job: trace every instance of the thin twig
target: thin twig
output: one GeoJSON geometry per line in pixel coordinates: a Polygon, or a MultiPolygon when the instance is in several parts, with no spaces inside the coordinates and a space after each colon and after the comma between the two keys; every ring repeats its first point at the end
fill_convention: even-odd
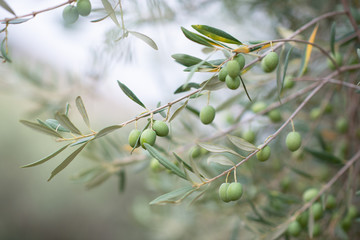
{"type": "Polygon", "coordinates": [[[343,6],[345,11],[345,13],[349,19],[351,24],[353,27],[356,33],[358,39],[360,42],[360,29],[359,29],[355,20],[351,13],[350,8],[348,4],[347,0],[341,0],[343,6]]]}

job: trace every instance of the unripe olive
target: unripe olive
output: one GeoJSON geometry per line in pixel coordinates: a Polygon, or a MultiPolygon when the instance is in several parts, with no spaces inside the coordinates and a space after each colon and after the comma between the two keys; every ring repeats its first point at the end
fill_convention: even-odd
{"type": "Polygon", "coordinates": [[[135,147],[139,147],[140,145],[140,144],[139,142],[136,146],[136,143],[141,133],[141,131],[136,129],[133,129],[130,133],[128,137],[128,142],[130,146],[134,148],[135,147]]]}
{"type": "Polygon", "coordinates": [[[271,72],[277,67],[279,60],[278,54],[275,52],[271,52],[268,54],[262,59],[261,64],[263,71],[267,73],[271,72]]]}
{"type": "Polygon", "coordinates": [[[295,81],[294,81],[292,76],[286,76],[285,78],[283,87],[286,89],[290,89],[294,87],[295,83],[295,81]]]}
{"type": "Polygon", "coordinates": [[[169,133],[169,129],[168,125],[165,122],[161,121],[154,121],[154,122],[152,127],[154,131],[155,131],[157,136],[163,137],[168,135],[169,133]]]}
{"type": "Polygon", "coordinates": [[[352,219],[347,216],[345,218],[341,220],[340,224],[344,231],[347,231],[345,232],[349,231],[350,228],[352,223],[352,219]]]}
{"type": "Polygon", "coordinates": [[[243,191],[241,183],[237,182],[232,182],[227,189],[227,197],[230,201],[234,201],[239,200],[243,193],[243,191]]]}
{"type": "Polygon", "coordinates": [[[314,220],[316,220],[320,219],[323,215],[323,209],[321,203],[317,202],[315,203],[311,206],[313,214],[314,220]]]}
{"type": "Polygon", "coordinates": [[[319,223],[317,222],[313,224],[313,237],[316,237],[320,235],[321,233],[321,227],[319,223]]]}
{"type": "Polygon", "coordinates": [[[72,24],[76,22],[79,17],[79,15],[78,11],[76,7],[71,5],[68,5],[63,9],[62,16],[66,24],[72,24]]]}
{"type": "Polygon", "coordinates": [[[252,106],[251,108],[254,113],[257,113],[263,111],[267,106],[265,102],[259,101],[260,102],[255,102],[252,106]]]}
{"type": "Polygon", "coordinates": [[[201,154],[201,149],[197,146],[195,146],[190,149],[191,156],[192,158],[196,158],[200,156],[201,154]]]}
{"type": "Polygon", "coordinates": [[[214,120],[215,116],[215,110],[212,106],[208,105],[204,107],[203,107],[200,112],[200,119],[203,124],[209,124],[214,120]]]}
{"type": "MultiPolygon", "coordinates": [[[[260,161],[264,161],[268,160],[271,154],[271,149],[268,145],[266,146],[258,152],[256,154],[257,159],[260,161]]],[[[259,148],[261,147],[260,145],[259,148]]]]}
{"type": "Polygon", "coordinates": [[[346,118],[344,117],[339,117],[341,118],[337,119],[336,124],[336,128],[338,131],[338,132],[342,133],[346,133],[348,129],[348,122],[346,118]]]}
{"type": "Polygon", "coordinates": [[[302,140],[301,136],[299,132],[289,132],[286,138],[286,145],[289,150],[293,152],[299,149],[301,145],[302,140]]]}
{"type": "Polygon", "coordinates": [[[242,138],[251,143],[254,143],[255,141],[256,136],[255,132],[251,130],[248,130],[244,132],[243,131],[242,138]]]}
{"type": "Polygon", "coordinates": [[[240,67],[240,70],[243,69],[244,65],[245,67],[245,59],[243,55],[242,54],[238,54],[235,58],[234,56],[234,60],[235,60],[239,63],[240,67]]]}
{"type": "Polygon", "coordinates": [[[140,138],[140,143],[143,148],[146,149],[145,145],[144,144],[146,143],[152,146],[153,145],[155,144],[156,136],[156,132],[154,130],[150,129],[147,129],[143,131],[140,138]]]}
{"type": "Polygon", "coordinates": [[[313,120],[315,120],[321,116],[322,112],[320,108],[313,108],[310,112],[310,118],[313,120]]]}
{"type": "Polygon", "coordinates": [[[275,109],[271,110],[268,114],[269,119],[274,123],[277,123],[281,121],[282,119],[281,113],[279,109],[275,109]]]}
{"type": "Polygon", "coordinates": [[[233,90],[237,89],[240,85],[241,81],[239,76],[237,76],[234,78],[233,78],[229,75],[227,75],[225,79],[226,84],[229,89],[233,90]]]}
{"type": "Polygon", "coordinates": [[[336,200],[334,196],[332,195],[328,195],[326,200],[325,205],[326,209],[334,209],[336,206],[336,200]]]}
{"type": "Polygon", "coordinates": [[[160,163],[156,158],[152,158],[150,162],[150,169],[154,172],[158,172],[162,170],[163,169],[161,164],[160,163]]]}
{"type": "Polygon", "coordinates": [[[225,67],[223,67],[219,72],[218,77],[220,81],[224,82],[226,77],[228,74],[227,68],[225,67]]]}
{"type": "Polygon", "coordinates": [[[308,189],[304,192],[302,197],[304,202],[308,202],[312,200],[319,192],[320,191],[316,188],[312,188],[308,189]]]}
{"type": "Polygon", "coordinates": [[[235,60],[232,60],[228,62],[226,67],[227,69],[228,75],[232,77],[233,78],[237,77],[240,73],[240,69],[241,70],[239,62],[235,60]]]}
{"type": "Polygon", "coordinates": [[[302,212],[297,218],[298,223],[299,222],[302,227],[306,227],[308,223],[309,216],[309,212],[307,211],[302,212]]]}
{"type": "Polygon", "coordinates": [[[327,113],[331,113],[333,109],[333,107],[330,103],[326,105],[324,109],[324,112],[327,113]]]}
{"type": "MultiPolygon", "coordinates": [[[[342,65],[342,60],[343,62],[342,56],[339,52],[335,52],[335,55],[331,54],[332,57],[334,58],[337,65],[340,66],[342,65]]],[[[329,59],[327,59],[327,63],[329,68],[333,70],[335,70],[335,66],[331,60],[329,59]]]]}
{"type": "Polygon", "coordinates": [[[287,229],[287,232],[289,235],[294,237],[299,236],[299,235],[301,232],[301,226],[299,222],[298,221],[294,221],[290,223],[287,229]]]}
{"type": "Polygon", "coordinates": [[[357,210],[356,206],[352,205],[348,208],[347,215],[350,219],[352,219],[356,218],[358,214],[358,210],[357,210]]]}
{"type": "Polygon", "coordinates": [[[82,16],[88,16],[90,14],[91,10],[91,4],[89,0],[78,0],[77,3],[76,8],[77,6],[78,13],[82,16]]]}
{"type": "Polygon", "coordinates": [[[219,189],[219,196],[221,200],[225,202],[229,202],[230,200],[227,195],[227,189],[229,188],[230,184],[231,183],[222,183],[219,189]]]}

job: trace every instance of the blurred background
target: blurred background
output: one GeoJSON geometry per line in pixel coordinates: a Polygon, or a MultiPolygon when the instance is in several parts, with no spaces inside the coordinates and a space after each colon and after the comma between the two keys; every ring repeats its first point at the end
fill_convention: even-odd
{"type": "MultiPolygon", "coordinates": [[[[278,34],[276,27],[281,26],[290,29],[295,29],[337,3],[336,1],[253,1],[249,0],[197,1],[179,0],[175,1],[149,0],[123,1],[125,28],[145,34],[155,41],[160,50],[156,51],[142,41],[132,36],[116,42],[122,31],[108,18],[100,22],[90,22],[106,15],[100,0],[91,0],[93,11],[88,17],[81,17],[74,25],[65,25],[62,18],[63,7],[43,13],[24,23],[8,26],[9,53],[13,62],[0,65],[0,177],[0,239],[190,239],[212,239],[229,238],[233,224],[225,225],[221,218],[209,217],[217,214],[216,207],[211,205],[195,210],[185,205],[157,207],[150,207],[147,203],[159,195],[147,178],[148,172],[136,166],[128,171],[125,193],[118,193],[118,178],[112,177],[98,188],[87,190],[82,183],[73,183],[69,178],[90,164],[86,158],[79,157],[50,182],[46,181],[51,171],[60,163],[61,159],[57,158],[35,168],[23,169],[19,166],[33,162],[57,150],[60,146],[51,139],[20,124],[19,119],[30,120],[53,118],[54,113],[70,102],[71,117],[81,126],[81,118],[75,109],[75,97],[81,96],[87,109],[94,130],[98,130],[106,126],[123,122],[136,116],[142,109],[128,99],[119,89],[116,80],[123,82],[150,108],[154,108],[159,101],[165,103],[179,97],[173,95],[174,90],[185,81],[188,75],[170,56],[176,53],[184,53],[199,57],[205,56],[200,47],[184,37],[179,27],[191,28],[191,24],[204,24],[223,29],[242,41],[274,39],[278,34]],[[207,229],[215,224],[225,231],[215,232],[207,229]],[[174,215],[178,218],[163,221],[165,217],[174,215]]],[[[21,0],[6,1],[18,16],[57,5],[65,1],[21,0]]],[[[124,144],[131,127],[114,133],[115,139],[124,144]]],[[[0,8],[0,20],[12,15],[0,8]]],[[[200,82],[209,76],[195,75],[194,80],[200,82]]]]}

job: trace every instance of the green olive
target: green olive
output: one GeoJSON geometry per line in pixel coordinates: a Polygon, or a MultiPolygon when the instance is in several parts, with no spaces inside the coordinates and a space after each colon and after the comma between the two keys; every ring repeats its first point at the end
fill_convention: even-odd
{"type": "Polygon", "coordinates": [[[321,233],[321,227],[319,223],[317,221],[315,224],[314,222],[313,229],[313,237],[316,237],[320,235],[321,233]]]}
{"type": "Polygon", "coordinates": [[[235,58],[234,56],[234,60],[235,60],[239,63],[240,67],[240,70],[243,69],[244,65],[245,67],[245,58],[242,54],[238,54],[235,58]]]}
{"type": "Polygon", "coordinates": [[[154,131],[155,131],[157,136],[163,137],[168,135],[169,133],[169,129],[168,125],[165,122],[161,121],[154,121],[154,122],[152,127],[154,131]]]}
{"type": "Polygon", "coordinates": [[[218,77],[220,81],[224,82],[226,78],[226,77],[228,74],[227,68],[225,67],[223,67],[219,72],[218,77]]]}
{"type": "Polygon", "coordinates": [[[136,148],[140,146],[140,145],[139,141],[137,145],[136,146],[137,141],[141,134],[141,131],[136,129],[133,129],[130,133],[128,137],[128,142],[130,146],[134,148],[135,146],[136,148]]]}
{"type": "Polygon", "coordinates": [[[248,130],[242,133],[242,138],[251,143],[254,143],[255,141],[256,136],[255,132],[251,130],[248,130]]]}
{"type": "Polygon", "coordinates": [[[358,214],[358,210],[357,210],[356,206],[352,205],[350,206],[349,207],[347,212],[347,216],[351,219],[352,219],[356,218],[358,214]]]}
{"type": "Polygon", "coordinates": [[[284,81],[283,86],[285,89],[290,89],[294,87],[295,83],[295,81],[294,81],[292,76],[286,76],[284,81]]]}
{"type": "Polygon", "coordinates": [[[332,195],[328,195],[326,199],[325,205],[326,209],[334,209],[336,206],[336,198],[332,195]]]}
{"type": "Polygon", "coordinates": [[[348,129],[349,125],[348,127],[348,121],[345,117],[341,117],[337,119],[336,124],[336,129],[337,129],[339,133],[346,133],[348,129]]]}
{"type": "Polygon", "coordinates": [[[154,130],[150,129],[147,129],[143,131],[140,137],[140,143],[143,148],[146,149],[145,145],[144,144],[146,143],[152,146],[155,144],[156,138],[156,132],[154,130]]]}
{"type": "Polygon", "coordinates": [[[152,158],[150,161],[150,169],[154,172],[158,172],[162,170],[163,170],[163,168],[159,161],[155,158],[152,158]]]}
{"type": "Polygon", "coordinates": [[[230,75],[233,78],[237,77],[240,73],[241,68],[239,67],[241,67],[238,61],[234,60],[232,60],[228,62],[226,66],[229,77],[230,75]]]}
{"type": "Polygon", "coordinates": [[[234,201],[239,200],[243,193],[243,191],[241,183],[237,182],[234,182],[230,184],[227,189],[227,197],[230,201],[234,201]]]}
{"type": "Polygon", "coordinates": [[[315,120],[319,118],[321,116],[322,112],[320,108],[313,108],[310,112],[310,119],[315,120]]]}
{"type": "Polygon", "coordinates": [[[227,195],[227,191],[230,185],[230,183],[222,183],[219,189],[219,196],[222,201],[226,202],[230,202],[230,200],[227,195]]]}
{"type": "Polygon", "coordinates": [[[302,197],[304,202],[308,202],[312,200],[319,192],[320,191],[316,188],[312,188],[308,189],[304,192],[302,197]]]}
{"type": "MultiPolygon", "coordinates": [[[[331,56],[335,61],[338,66],[341,66],[343,61],[342,55],[338,52],[335,52],[335,55],[331,54],[331,56]]],[[[329,59],[327,59],[327,63],[329,68],[333,70],[335,70],[335,66],[331,60],[329,59]]]]}
{"type": "Polygon", "coordinates": [[[79,18],[79,14],[77,8],[75,6],[71,5],[68,5],[63,9],[62,16],[66,24],[71,24],[75,23],[78,19],[79,18]]]}
{"type": "Polygon", "coordinates": [[[289,132],[286,138],[286,145],[289,150],[293,152],[299,149],[301,145],[302,139],[302,138],[299,132],[289,132]]]}
{"type": "Polygon", "coordinates": [[[279,109],[275,109],[271,110],[268,114],[269,119],[274,123],[277,123],[281,121],[282,119],[281,113],[279,109]]]}
{"type": "Polygon", "coordinates": [[[306,227],[308,223],[309,216],[309,212],[307,211],[302,212],[297,218],[298,223],[299,222],[302,227],[306,227]]]}
{"type": "Polygon", "coordinates": [[[236,90],[240,85],[241,81],[239,76],[237,76],[234,78],[233,78],[229,75],[227,75],[225,79],[226,84],[228,88],[232,90],[236,90]]]}
{"type": "Polygon", "coordinates": [[[265,108],[266,110],[267,104],[265,102],[261,101],[257,102],[256,102],[251,106],[251,110],[255,113],[257,113],[263,111],[265,108]]]}
{"type": "Polygon", "coordinates": [[[287,233],[291,236],[296,237],[300,235],[302,228],[299,222],[298,221],[294,221],[290,223],[287,229],[287,233]]]}
{"type": "Polygon", "coordinates": [[[78,13],[82,16],[88,16],[90,14],[91,10],[91,2],[88,0],[78,0],[77,3],[76,8],[77,6],[78,13]]]}
{"type": "Polygon", "coordinates": [[[271,52],[268,54],[262,59],[261,64],[263,71],[267,73],[274,71],[278,64],[279,60],[278,54],[275,52],[271,52]]]}
{"type": "Polygon", "coordinates": [[[198,158],[201,154],[201,148],[197,146],[195,146],[191,148],[190,151],[191,156],[193,159],[198,158]]]}
{"type": "Polygon", "coordinates": [[[203,107],[200,112],[200,119],[203,124],[210,124],[214,120],[216,112],[215,113],[215,109],[211,106],[209,105],[204,107],[203,107]]]}
{"type": "Polygon", "coordinates": [[[321,204],[322,203],[317,202],[315,203],[311,206],[313,214],[314,220],[316,220],[320,219],[323,215],[323,208],[321,204]]]}
{"type": "MultiPolygon", "coordinates": [[[[260,161],[264,161],[268,160],[271,154],[271,149],[268,145],[266,146],[258,152],[256,154],[257,159],[260,161]]],[[[259,148],[261,147],[260,145],[259,148]]]]}

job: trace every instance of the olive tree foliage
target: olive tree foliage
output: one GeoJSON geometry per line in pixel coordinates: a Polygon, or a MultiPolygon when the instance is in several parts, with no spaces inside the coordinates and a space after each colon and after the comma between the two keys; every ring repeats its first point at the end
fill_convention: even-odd
{"type": "MultiPolygon", "coordinates": [[[[58,149],[37,161],[26,164],[24,168],[34,167],[56,158],[64,159],[50,174],[48,180],[56,181],[56,176],[81,154],[93,162],[93,166],[80,172],[73,178],[85,182],[86,188],[92,188],[100,185],[110,178],[118,178],[120,191],[126,193],[126,173],[134,166],[151,171],[148,177],[161,194],[150,202],[151,205],[179,204],[195,206],[195,211],[201,212],[209,219],[222,220],[232,239],[239,239],[240,234],[246,239],[279,239],[296,238],[353,239],[360,234],[358,226],[360,151],[359,77],[360,37],[358,3],[344,0],[325,5],[327,12],[318,13],[320,1],[309,1],[316,6],[309,16],[299,24],[302,13],[296,14],[296,4],[304,4],[304,1],[294,2],[291,9],[294,14],[288,28],[279,28],[279,38],[256,41],[241,38],[241,30],[232,33],[207,25],[193,25],[179,28],[185,38],[202,49],[206,57],[194,56],[187,53],[174,53],[171,58],[183,66],[188,75],[180,86],[174,86],[174,99],[165,104],[159,103],[155,106],[148,106],[123,82],[114,80],[122,93],[126,95],[131,103],[142,107],[143,111],[124,122],[94,130],[84,102],[80,96],[72,99],[88,130],[84,131],[73,123],[69,104],[54,112],[53,117],[34,121],[20,120],[24,125],[49,136],[60,144],[58,149]],[[126,135],[127,143],[114,137],[115,133],[126,135]],[[200,83],[196,77],[202,74],[209,77],[200,83]],[[225,225],[232,219],[231,228],[225,225]]],[[[110,18],[119,30],[118,42],[130,37],[144,42],[156,51],[159,45],[149,36],[128,28],[124,17],[127,13],[120,1],[101,0],[102,9],[94,9],[88,0],[70,0],[49,8],[19,17],[6,1],[0,0],[0,6],[13,15],[1,20],[1,53],[4,64],[14,64],[8,47],[9,33],[13,24],[24,24],[39,14],[63,7],[63,17],[66,24],[72,24],[80,17],[87,17],[92,11],[103,15],[90,21],[94,23],[110,18]]],[[[157,21],[159,15],[170,21],[176,17],[176,12],[163,1],[151,1],[151,20],[157,21]]],[[[249,9],[264,8],[268,7],[279,14],[279,23],[284,22],[287,16],[283,1],[254,1],[249,9]]],[[[224,5],[236,19],[241,1],[223,1],[224,5]]],[[[192,4],[212,4],[203,0],[196,3],[184,1],[183,9],[192,9],[192,4]]],[[[217,227],[198,236],[217,235],[217,227]]],[[[138,25],[150,20],[139,18],[138,25]]]]}

